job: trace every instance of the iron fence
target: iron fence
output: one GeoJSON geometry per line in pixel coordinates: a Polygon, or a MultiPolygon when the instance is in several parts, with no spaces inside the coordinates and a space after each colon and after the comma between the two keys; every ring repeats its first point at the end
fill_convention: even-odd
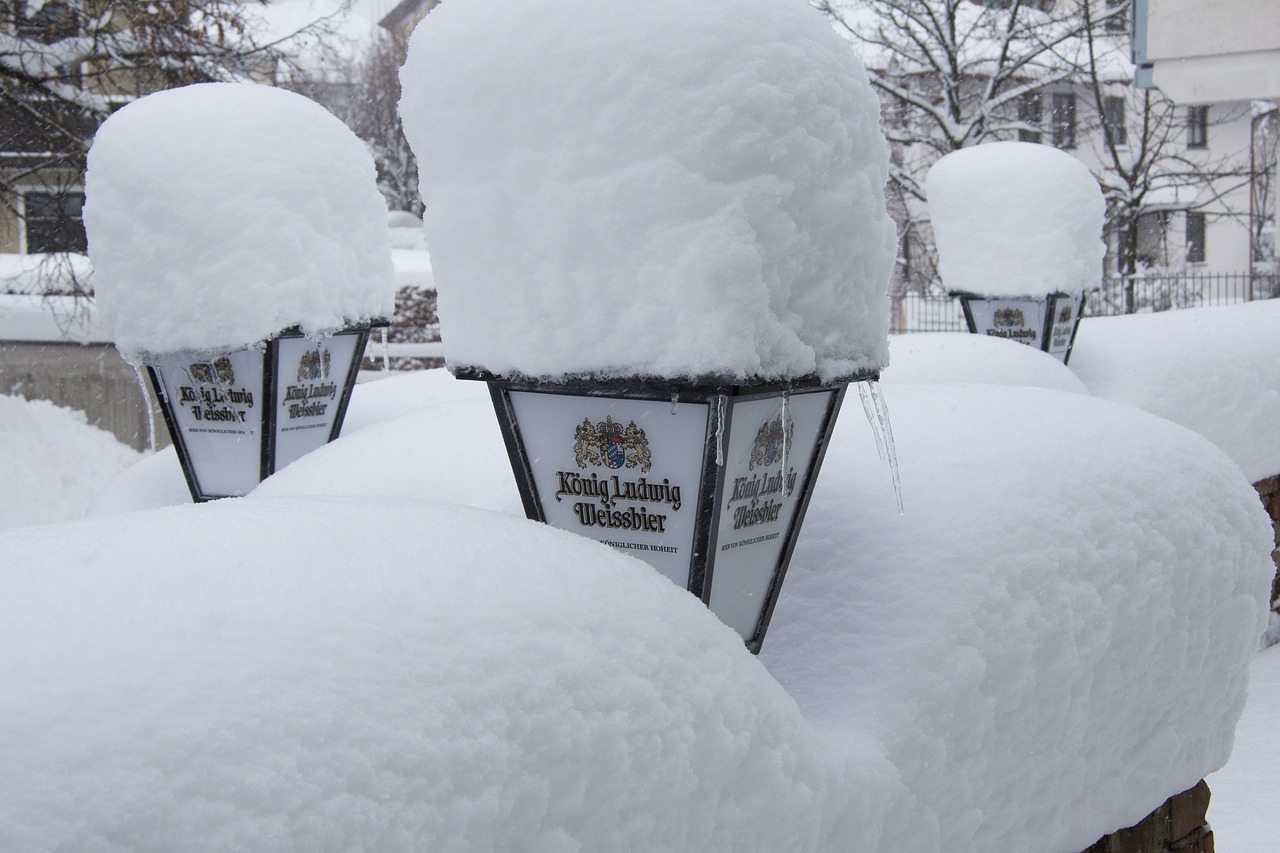
{"type": "MultiPolygon", "coordinates": [[[[1182,308],[1226,305],[1263,299],[1280,298],[1280,273],[1262,273],[1147,274],[1141,276],[1108,278],[1088,294],[1085,316],[1103,316],[1171,310],[1182,308]]],[[[968,331],[959,300],[943,293],[913,293],[892,299],[890,333],[968,331]]]]}

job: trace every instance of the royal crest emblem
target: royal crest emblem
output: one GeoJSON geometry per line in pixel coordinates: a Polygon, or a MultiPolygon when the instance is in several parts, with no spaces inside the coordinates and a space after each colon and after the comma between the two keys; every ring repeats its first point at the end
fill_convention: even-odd
{"type": "Polygon", "coordinates": [[[298,382],[317,381],[328,378],[330,370],[330,353],[327,349],[322,351],[318,348],[305,352],[300,358],[297,375],[298,382]]]}
{"type": "Polygon", "coordinates": [[[792,424],[789,416],[785,430],[781,415],[762,424],[757,432],[748,464],[749,471],[759,467],[769,467],[779,463],[789,448],[790,441],[789,435],[792,424]]]}
{"type": "Polygon", "coordinates": [[[1025,326],[1025,316],[1023,310],[1012,308],[996,309],[993,322],[996,327],[1008,328],[1025,326]]]}
{"type": "Polygon", "coordinates": [[[629,468],[639,468],[643,473],[651,469],[651,454],[645,432],[632,421],[625,427],[607,415],[605,420],[594,424],[587,418],[575,429],[574,454],[578,467],[587,468],[588,464],[612,469],[629,468]]]}
{"type": "Polygon", "coordinates": [[[234,383],[235,376],[231,363],[227,357],[222,357],[213,362],[193,363],[189,365],[188,371],[193,381],[198,383],[230,385],[234,383]]]}
{"type": "Polygon", "coordinates": [[[1072,318],[1072,307],[1068,305],[1063,307],[1059,313],[1058,318],[1058,322],[1061,323],[1069,322],[1072,318]]]}

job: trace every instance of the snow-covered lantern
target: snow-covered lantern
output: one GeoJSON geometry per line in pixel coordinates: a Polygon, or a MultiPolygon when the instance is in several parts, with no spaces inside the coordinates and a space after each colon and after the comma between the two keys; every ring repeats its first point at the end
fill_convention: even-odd
{"type": "Polygon", "coordinates": [[[811,7],[777,0],[647,3],[643,16],[617,4],[565,1],[480,0],[437,7],[416,30],[402,74],[401,117],[418,159],[448,364],[456,376],[488,381],[528,517],[586,535],[641,558],[696,595],[759,651],[848,382],[874,379],[887,360],[888,283],[897,244],[882,194],[889,166],[876,98],[853,52],[811,7]]]}
{"type": "Polygon", "coordinates": [[[1018,142],[997,142],[952,152],[935,163],[927,176],[926,189],[943,282],[961,302],[969,332],[1006,338],[1035,347],[1067,363],[1084,308],[1086,290],[1095,286],[1102,275],[1104,200],[1098,183],[1081,160],[1050,146],[1018,142]]]}
{"type": "Polygon", "coordinates": [[[338,436],[370,330],[393,312],[394,290],[385,205],[376,187],[374,166],[364,146],[340,121],[314,102],[286,90],[243,84],[204,84],[148,95],[113,114],[99,129],[88,156],[85,215],[98,305],[122,355],[149,376],[195,501],[246,494],[268,475],[338,436]]]}

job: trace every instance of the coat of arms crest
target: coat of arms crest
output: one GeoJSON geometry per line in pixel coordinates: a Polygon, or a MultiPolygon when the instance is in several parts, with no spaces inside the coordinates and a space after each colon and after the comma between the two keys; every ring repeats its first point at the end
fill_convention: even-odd
{"type": "Polygon", "coordinates": [[[304,352],[300,359],[297,375],[298,382],[317,381],[328,377],[330,370],[330,353],[326,348],[323,352],[318,348],[304,352]]]}
{"type": "Polygon", "coordinates": [[[776,418],[763,422],[756,435],[748,464],[749,471],[758,467],[768,467],[779,463],[790,446],[789,433],[792,425],[789,417],[785,430],[781,414],[776,418]]]}
{"type": "Polygon", "coordinates": [[[613,469],[639,467],[643,473],[651,469],[651,454],[645,432],[632,421],[625,427],[607,415],[605,420],[594,424],[587,418],[575,429],[574,454],[578,467],[586,468],[589,464],[613,469]]]}
{"type": "Polygon", "coordinates": [[[189,365],[188,373],[196,383],[229,385],[234,383],[234,371],[228,358],[222,356],[213,362],[193,363],[189,365]]]}
{"type": "Polygon", "coordinates": [[[997,327],[1018,327],[1025,326],[1025,316],[1022,310],[1012,308],[998,309],[994,315],[994,325],[997,327]]]}

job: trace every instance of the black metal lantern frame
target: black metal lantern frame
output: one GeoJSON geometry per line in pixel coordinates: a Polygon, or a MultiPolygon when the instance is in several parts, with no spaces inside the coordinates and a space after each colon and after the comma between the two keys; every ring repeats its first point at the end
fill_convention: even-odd
{"type": "Polygon", "coordinates": [[[338,437],[372,328],[387,325],[381,320],[347,326],[322,340],[305,337],[297,327],[289,328],[255,346],[213,354],[184,352],[148,356],[144,361],[149,381],[160,406],[194,502],[244,495],[259,482],[298,458],[338,437]]]}
{"type": "Polygon", "coordinates": [[[1087,298],[1085,293],[1075,295],[1057,291],[1043,296],[1000,297],[957,291],[950,294],[960,299],[966,323],[970,332],[1015,340],[1035,347],[1068,363],[1083,314],[1087,298]]]}
{"type": "Polygon", "coordinates": [[[574,380],[555,382],[501,377],[481,371],[459,370],[458,378],[487,381],[527,517],[588,536],[644,560],[696,596],[739,633],[754,654],[761,648],[849,381],[878,379],[875,373],[826,382],[808,379],[781,384],[743,385],[717,381],[675,382],[651,380],[574,380]]]}

